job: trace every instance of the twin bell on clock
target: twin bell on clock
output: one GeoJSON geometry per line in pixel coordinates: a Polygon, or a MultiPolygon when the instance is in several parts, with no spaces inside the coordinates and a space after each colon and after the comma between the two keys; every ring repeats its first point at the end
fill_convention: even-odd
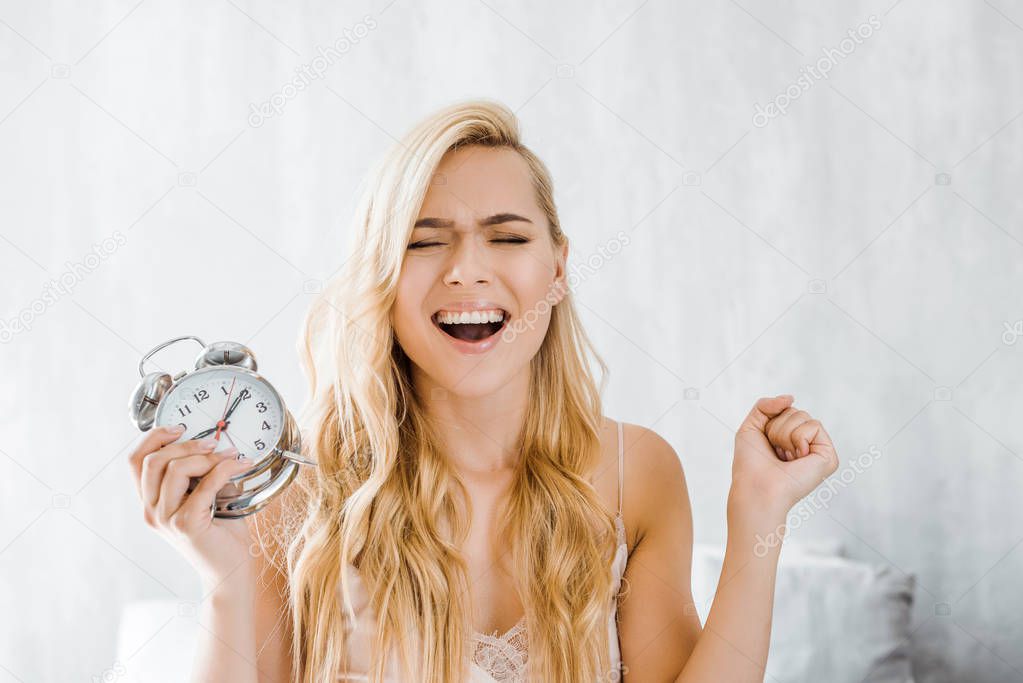
{"type": "MultiPolygon", "coordinates": [[[[144,355],[138,367],[141,378],[131,396],[130,417],[139,430],[146,431],[154,427],[181,425],[185,429],[177,441],[214,437],[219,443],[215,452],[235,446],[240,456],[252,459],[252,467],[233,477],[217,495],[212,511],[213,517],[238,518],[258,512],[293,481],[300,465],[316,465],[300,455],[301,437],[295,421],[275,388],[257,372],[257,362],[251,350],[239,343],[224,341],[207,345],[198,337],[186,336],[164,341],[144,355]],[[191,341],[203,347],[192,368],[173,375],[161,369],[146,374],[145,363],[158,351],[173,344],[191,341]]],[[[198,484],[200,478],[192,477],[189,492],[198,484]]]]}

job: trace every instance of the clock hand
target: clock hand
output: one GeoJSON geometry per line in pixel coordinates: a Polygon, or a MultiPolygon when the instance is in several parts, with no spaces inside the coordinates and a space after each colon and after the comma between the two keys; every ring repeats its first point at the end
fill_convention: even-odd
{"type": "MultiPolygon", "coordinates": [[[[219,427],[212,427],[203,431],[198,433],[191,438],[193,439],[199,439],[204,437],[216,431],[219,427]]],[[[223,428],[226,430],[229,424],[229,421],[224,423],[223,428]]],[[[220,424],[218,421],[218,425],[220,424]]]]}
{"type": "Polygon", "coordinates": [[[222,419],[225,420],[230,417],[242,399],[243,398],[241,394],[235,398],[233,403],[227,411],[222,419]]]}
{"type": "Polygon", "coordinates": [[[225,420],[228,413],[228,408],[236,379],[232,379],[231,387],[227,395],[227,399],[225,403],[225,412],[221,419],[217,424],[215,439],[219,440],[220,432],[221,430],[226,424],[225,420]]]}

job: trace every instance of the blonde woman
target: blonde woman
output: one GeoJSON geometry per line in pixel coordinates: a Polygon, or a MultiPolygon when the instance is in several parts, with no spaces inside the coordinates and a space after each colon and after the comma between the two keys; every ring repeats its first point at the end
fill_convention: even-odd
{"type": "Polygon", "coordinates": [[[302,350],[312,397],[301,418],[307,451],[317,462],[269,507],[244,521],[209,519],[209,505],[229,477],[244,466],[196,441],[176,442],[176,434],[157,429],[141,438],[130,459],[148,523],[174,543],[197,569],[205,588],[195,680],[238,683],[356,681],[627,681],[631,683],[761,681],[767,654],[778,549],[756,544],[783,525],[787,510],[838,467],[836,453],[823,427],[784,396],[758,399],[736,435],[728,513],[728,540],[722,580],[703,628],[690,597],[692,521],[681,461],[669,443],[647,428],[610,419],[601,412],[605,369],[580,324],[565,277],[569,243],[554,205],[552,180],[543,163],[521,142],[514,114],[494,101],[468,101],[438,111],[411,131],[374,169],[353,223],[351,254],[309,311],[302,350]],[[190,476],[203,477],[195,492],[185,495],[190,476]]]}

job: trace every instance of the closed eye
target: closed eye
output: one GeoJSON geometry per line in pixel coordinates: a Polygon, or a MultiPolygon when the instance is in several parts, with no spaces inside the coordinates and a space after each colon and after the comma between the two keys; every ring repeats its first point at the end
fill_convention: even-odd
{"type": "MultiPolygon", "coordinates": [[[[408,249],[416,249],[435,246],[440,246],[446,243],[423,241],[419,242],[408,244],[408,249]]],[[[530,240],[523,238],[503,238],[501,239],[490,240],[493,242],[504,243],[528,243],[530,240]]]]}

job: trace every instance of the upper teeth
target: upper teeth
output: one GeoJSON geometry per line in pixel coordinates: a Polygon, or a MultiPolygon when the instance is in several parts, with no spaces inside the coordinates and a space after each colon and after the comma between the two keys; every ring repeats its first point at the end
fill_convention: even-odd
{"type": "Polygon", "coordinates": [[[504,317],[504,312],[499,309],[492,310],[465,312],[457,312],[439,311],[437,314],[437,319],[439,323],[448,324],[475,324],[497,322],[503,321],[504,317]]]}

